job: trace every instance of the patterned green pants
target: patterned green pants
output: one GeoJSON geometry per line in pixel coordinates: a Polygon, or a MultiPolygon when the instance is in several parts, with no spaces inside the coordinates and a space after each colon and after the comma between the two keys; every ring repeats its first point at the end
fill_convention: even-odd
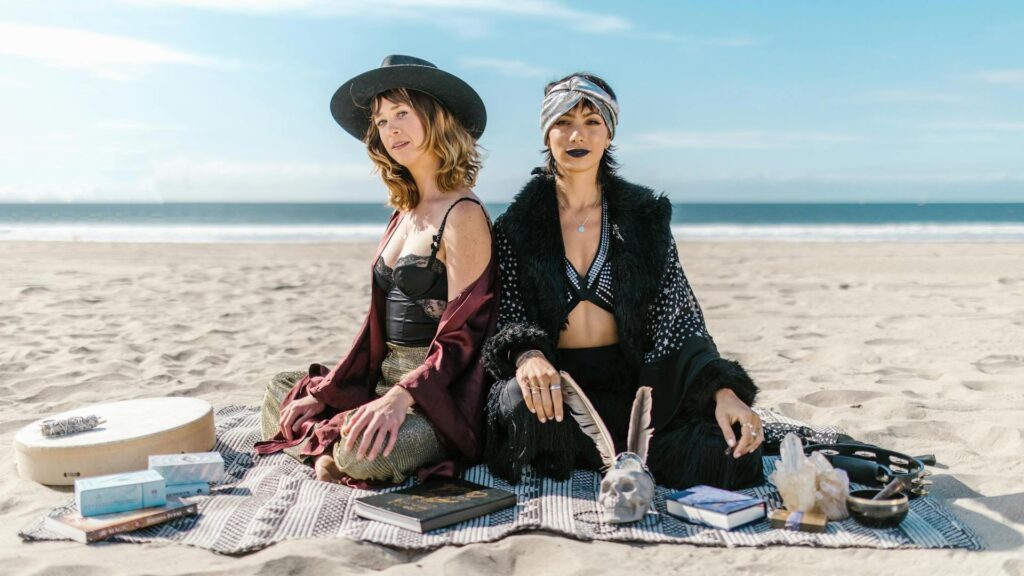
{"type": "MultiPolygon", "coordinates": [[[[414,407],[410,408],[400,429],[396,445],[388,457],[378,456],[375,460],[357,459],[359,440],[351,451],[344,448],[346,438],[344,434],[333,446],[331,452],[339,469],[347,475],[355,479],[401,483],[423,465],[444,460],[447,453],[429,420],[414,407]]],[[[427,347],[408,347],[388,343],[389,352],[382,364],[382,376],[375,389],[376,396],[382,396],[407,373],[422,364],[427,352],[427,347]]],[[[261,424],[263,439],[269,439],[275,436],[279,430],[280,404],[283,398],[306,373],[302,372],[283,372],[274,376],[266,389],[262,407],[261,424]]],[[[305,442],[284,451],[307,464],[311,464],[308,457],[300,457],[299,453],[304,447],[305,442]]]]}

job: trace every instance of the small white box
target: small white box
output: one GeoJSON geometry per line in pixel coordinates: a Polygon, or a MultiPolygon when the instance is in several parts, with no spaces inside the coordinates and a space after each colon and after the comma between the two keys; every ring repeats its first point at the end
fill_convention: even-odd
{"type": "Polygon", "coordinates": [[[154,506],[163,506],[166,502],[166,487],[164,478],[159,474],[151,470],[133,472],[80,479],[75,481],[75,497],[81,516],[93,516],[139,509],[154,506]]]}
{"type": "Polygon", "coordinates": [[[224,462],[220,452],[207,452],[203,453],[197,453],[154,455],[149,456],[149,469],[158,472],[166,481],[170,485],[204,482],[213,483],[223,480],[224,474],[224,462]]]}

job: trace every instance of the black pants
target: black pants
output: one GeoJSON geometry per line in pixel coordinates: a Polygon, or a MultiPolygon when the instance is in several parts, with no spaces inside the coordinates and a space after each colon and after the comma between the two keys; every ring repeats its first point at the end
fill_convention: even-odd
{"type": "MultiPolygon", "coordinates": [[[[542,424],[526,407],[519,385],[514,379],[495,383],[490,392],[487,405],[488,427],[484,458],[492,473],[515,485],[520,481],[523,467],[529,463],[540,475],[560,480],[567,479],[574,468],[599,469],[601,462],[592,440],[584,434],[568,412],[561,423],[551,419],[542,424]]],[[[727,446],[722,433],[713,417],[684,413],[671,422],[664,430],[656,430],[652,439],[647,463],[659,485],[675,488],[685,488],[700,484],[729,489],[750,487],[763,482],[762,453],[760,449],[738,458],[725,454],[727,446]]],[[[584,391],[612,434],[617,450],[624,452],[630,411],[637,386],[635,370],[617,345],[584,349],[559,349],[554,363],[557,369],[567,371],[584,391]]],[[[733,431],[739,439],[740,433],[738,425],[733,431]]]]}

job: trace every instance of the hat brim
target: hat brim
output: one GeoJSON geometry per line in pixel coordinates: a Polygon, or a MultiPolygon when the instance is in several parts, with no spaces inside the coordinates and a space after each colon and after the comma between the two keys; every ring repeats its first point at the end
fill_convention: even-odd
{"type": "Polygon", "coordinates": [[[385,91],[396,88],[403,88],[421,91],[431,95],[445,106],[475,140],[480,138],[486,125],[486,111],[483,101],[473,88],[457,77],[440,69],[427,66],[408,64],[383,67],[360,74],[341,85],[331,99],[330,107],[332,115],[341,127],[358,140],[363,140],[370,125],[370,105],[373,97],[385,91]]]}

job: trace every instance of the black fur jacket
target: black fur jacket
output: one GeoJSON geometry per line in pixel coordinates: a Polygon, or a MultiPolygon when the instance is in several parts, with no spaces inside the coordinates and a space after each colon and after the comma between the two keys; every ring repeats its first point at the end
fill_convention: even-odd
{"type": "MultiPolygon", "coordinates": [[[[653,427],[664,430],[677,416],[707,416],[714,413],[714,392],[728,386],[745,402],[752,406],[758,389],[738,363],[721,358],[705,326],[703,315],[683,272],[670,226],[671,204],[665,196],[653,193],[650,189],[613,177],[604,187],[610,233],[609,259],[611,263],[614,310],[622,349],[639,372],[639,381],[653,387],[653,427]]],[[[494,229],[501,286],[497,332],[486,344],[484,359],[486,368],[498,380],[514,377],[516,357],[525,350],[536,349],[553,359],[559,335],[568,322],[566,265],[553,177],[539,174],[527,183],[504,214],[496,220],[494,229]]]]}

